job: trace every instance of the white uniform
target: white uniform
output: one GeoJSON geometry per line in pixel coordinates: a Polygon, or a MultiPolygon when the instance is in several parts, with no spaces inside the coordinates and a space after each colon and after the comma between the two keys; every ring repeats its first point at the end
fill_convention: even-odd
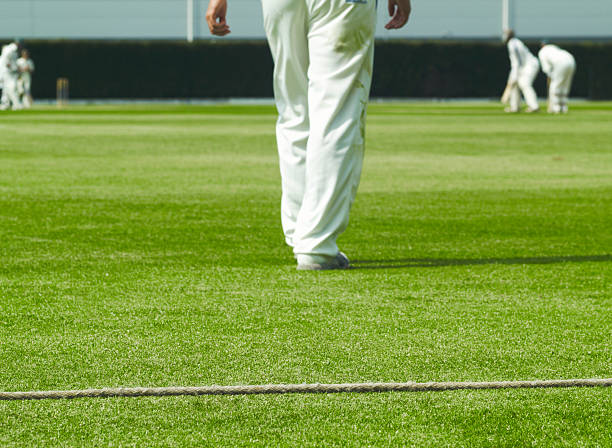
{"type": "Polygon", "coordinates": [[[0,50],[0,90],[3,90],[4,84],[4,80],[5,64],[3,63],[2,52],[4,48],[3,46],[0,50]]]}
{"type": "Polygon", "coordinates": [[[286,241],[293,249],[299,264],[319,263],[338,254],[336,239],[347,228],[350,209],[355,197],[360,178],[364,149],[366,108],[371,84],[376,16],[376,0],[262,0],[265,28],[274,61],[274,93],[279,116],[277,123],[277,137],[282,183],[282,223],[286,241]]]}
{"type": "Polygon", "coordinates": [[[510,110],[514,112],[519,111],[520,101],[520,95],[519,88],[522,93],[529,109],[536,111],[539,107],[536,93],[532,86],[535,79],[539,71],[539,61],[519,39],[513,37],[508,41],[507,45],[511,66],[511,70],[508,79],[508,83],[514,86],[510,95],[510,110]]]}
{"type": "Polygon", "coordinates": [[[5,60],[8,52],[8,45],[6,45],[1,47],[0,54],[0,89],[2,89],[2,94],[0,98],[0,109],[4,110],[9,108],[7,104],[9,104],[8,99],[4,86],[5,73],[7,69],[5,60]]]}
{"type": "Polygon", "coordinates": [[[18,52],[18,46],[14,43],[3,46],[0,56],[0,64],[3,69],[2,75],[3,79],[3,86],[1,102],[1,107],[4,111],[10,107],[14,110],[22,108],[21,102],[19,98],[17,86],[19,71],[17,66],[18,52]]]}
{"type": "Polygon", "coordinates": [[[566,113],[568,109],[567,103],[575,71],[576,66],[574,58],[571,54],[555,45],[548,44],[543,46],[539,53],[539,58],[541,63],[542,69],[550,79],[549,88],[549,112],[556,113],[566,113]]]}
{"type": "Polygon", "coordinates": [[[35,68],[34,64],[32,60],[21,57],[17,60],[17,64],[19,71],[19,78],[20,92],[23,96],[23,103],[25,107],[31,107],[32,99],[31,95],[31,91],[32,73],[34,72],[35,68]]]}

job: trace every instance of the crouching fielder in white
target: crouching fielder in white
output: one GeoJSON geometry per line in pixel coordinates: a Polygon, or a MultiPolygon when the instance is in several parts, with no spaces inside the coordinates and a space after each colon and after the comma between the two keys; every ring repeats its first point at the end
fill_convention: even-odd
{"type": "MultiPolygon", "coordinates": [[[[376,21],[376,0],[262,0],[264,24],[274,63],[274,93],[279,116],[277,123],[277,138],[282,184],[281,218],[286,242],[292,247],[300,269],[340,269],[349,267],[348,259],[338,250],[336,239],[347,228],[350,209],[355,197],[360,177],[364,151],[366,109],[372,76],[375,25],[376,21]]],[[[210,0],[206,19],[212,34],[224,36],[230,32],[226,19],[227,0],[210,0]]],[[[386,29],[400,29],[407,21],[411,10],[410,0],[387,0],[391,19],[386,29]]]]}
{"type": "Polygon", "coordinates": [[[535,112],[539,110],[537,95],[532,85],[539,71],[539,64],[538,60],[529,50],[522,41],[516,38],[513,30],[507,30],[504,34],[504,41],[507,46],[511,67],[506,88],[509,95],[509,105],[508,112],[518,112],[520,107],[521,91],[527,104],[527,112],[535,112]]]}
{"type": "Polygon", "coordinates": [[[539,54],[542,69],[549,79],[549,101],[548,112],[553,113],[567,113],[568,109],[568,98],[571,88],[576,66],[574,57],[568,52],[554,45],[543,42],[539,54]]]}

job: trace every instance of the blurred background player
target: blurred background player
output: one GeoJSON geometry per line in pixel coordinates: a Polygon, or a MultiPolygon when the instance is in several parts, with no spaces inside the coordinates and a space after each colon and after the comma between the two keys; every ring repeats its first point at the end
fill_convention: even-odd
{"type": "Polygon", "coordinates": [[[29,56],[28,50],[24,49],[21,53],[21,57],[17,60],[17,64],[19,71],[19,86],[18,90],[21,95],[23,106],[26,108],[31,108],[33,101],[31,91],[32,73],[34,72],[35,68],[33,61],[29,56]]]}
{"type": "Polygon", "coordinates": [[[521,100],[521,91],[527,105],[527,112],[537,112],[539,109],[538,101],[536,93],[532,85],[539,71],[539,64],[538,60],[529,50],[522,41],[516,38],[513,30],[508,30],[504,32],[504,41],[508,50],[511,67],[505,92],[502,98],[502,102],[506,102],[510,105],[506,109],[507,112],[518,112],[521,100]]]}
{"type": "MultiPolygon", "coordinates": [[[[2,58],[2,51],[5,47],[3,46],[1,47],[0,48],[0,88],[1,98],[4,98],[4,73],[5,69],[4,64],[2,58]]],[[[3,100],[0,104],[1,107],[3,100]]]]}
{"type": "Polygon", "coordinates": [[[14,42],[3,47],[0,56],[0,65],[2,68],[2,73],[3,84],[2,97],[0,101],[0,110],[6,110],[10,108],[14,110],[22,109],[22,105],[18,93],[18,86],[19,70],[17,64],[19,48],[18,44],[14,42]]]}
{"type": "Polygon", "coordinates": [[[562,113],[567,113],[568,109],[567,103],[575,71],[576,65],[574,57],[567,51],[546,42],[542,42],[540,51],[538,56],[544,73],[548,76],[548,86],[549,84],[548,112],[557,114],[562,113]]]}

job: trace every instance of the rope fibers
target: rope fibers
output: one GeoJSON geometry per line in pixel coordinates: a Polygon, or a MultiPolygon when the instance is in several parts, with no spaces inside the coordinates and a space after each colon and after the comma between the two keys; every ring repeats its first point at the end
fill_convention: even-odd
{"type": "Polygon", "coordinates": [[[359,383],[337,384],[277,384],[233,386],[170,387],[144,388],[112,388],[54,391],[0,392],[0,400],[72,399],[77,398],[144,397],[219,395],[287,394],[324,393],[361,393],[384,392],[413,392],[467,390],[502,389],[567,388],[576,387],[612,387],[612,378],[605,379],[580,379],[558,380],[481,382],[438,382],[418,383],[414,382],[400,383],[359,383]]]}

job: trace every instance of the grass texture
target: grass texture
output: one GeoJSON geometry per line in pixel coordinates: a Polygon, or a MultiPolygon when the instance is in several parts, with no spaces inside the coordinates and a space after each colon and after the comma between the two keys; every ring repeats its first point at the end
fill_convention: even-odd
{"type": "MultiPolygon", "coordinates": [[[[497,104],[373,104],[369,109],[366,156],[362,181],[348,230],[338,241],[357,269],[341,272],[298,272],[280,230],[280,183],[274,133],[275,110],[267,106],[87,106],[0,114],[0,391],[146,386],[387,381],[479,381],[612,377],[612,103],[575,104],[568,116],[504,115],[497,104]]],[[[545,390],[228,397],[112,399],[0,403],[0,446],[492,446],[611,446],[612,392],[608,389],[545,390]]]]}

